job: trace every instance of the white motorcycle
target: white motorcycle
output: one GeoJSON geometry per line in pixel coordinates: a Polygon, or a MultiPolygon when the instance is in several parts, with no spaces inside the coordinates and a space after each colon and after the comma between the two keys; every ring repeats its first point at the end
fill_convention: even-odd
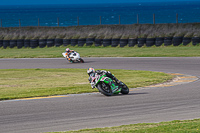
{"type": "Polygon", "coordinates": [[[75,62],[79,62],[84,63],[84,60],[81,58],[79,53],[75,52],[70,53],[70,54],[67,58],[67,54],[68,53],[64,52],[61,54],[70,62],[74,63],[75,62]]]}

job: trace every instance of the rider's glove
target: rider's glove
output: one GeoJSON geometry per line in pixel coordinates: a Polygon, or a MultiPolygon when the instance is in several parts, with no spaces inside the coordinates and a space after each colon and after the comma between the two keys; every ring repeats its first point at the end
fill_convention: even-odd
{"type": "Polygon", "coordinates": [[[122,82],[119,80],[117,80],[118,85],[120,83],[122,82]]]}

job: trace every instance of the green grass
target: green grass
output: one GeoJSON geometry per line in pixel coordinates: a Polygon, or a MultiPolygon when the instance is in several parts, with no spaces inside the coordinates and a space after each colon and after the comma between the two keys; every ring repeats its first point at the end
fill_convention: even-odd
{"type": "MultiPolygon", "coordinates": [[[[156,47],[146,47],[138,48],[137,46],[133,47],[129,47],[127,46],[123,48],[117,47],[116,48],[110,47],[95,47],[93,46],[89,47],[83,46],[85,47],[80,47],[74,46],[76,47],[69,46],[69,48],[74,50],[80,53],[81,57],[199,57],[200,55],[200,49],[199,45],[195,46],[192,46],[191,44],[187,46],[178,46],[176,47],[172,46],[164,47],[166,46],[156,47]]],[[[62,57],[62,52],[64,52],[67,47],[62,46],[62,47],[41,48],[37,48],[33,49],[29,48],[24,48],[20,49],[14,48],[10,49],[10,48],[5,49],[1,48],[0,51],[0,58],[53,58],[62,57]]]]}
{"type": "MultiPolygon", "coordinates": [[[[91,129],[85,129],[76,131],[72,131],[62,132],[62,133],[199,133],[200,131],[200,119],[196,119],[192,120],[182,120],[184,121],[177,120],[168,122],[152,123],[133,124],[128,125],[124,125],[116,127],[97,128],[91,129]]],[[[61,132],[57,132],[57,133],[61,133],[61,132]]]]}
{"type": "MultiPolygon", "coordinates": [[[[93,92],[97,91],[97,89],[92,89],[88,81],[88,77],[86,69],[0,69],[0,100],[14,99],[31,97],[46,96],[58,95],[71,94],[76,94],[80,93],[93,92]]],[[[171,75],[159,72],[144,71],[124,70],[116,70],[112,69],[108,71],[111,71],[118,78],[126,83],[130,88],[137,87],[145,86],[162,82],[166,81],[174,77],[171,75]]]]}

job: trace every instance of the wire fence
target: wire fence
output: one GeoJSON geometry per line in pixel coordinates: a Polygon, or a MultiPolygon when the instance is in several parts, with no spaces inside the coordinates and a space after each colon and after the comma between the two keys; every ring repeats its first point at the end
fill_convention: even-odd
{"type": "MultiPolygon", "coordinates": [[[[16,19],[8,21],[5,19],[0,19],[0,26],[3,27],[19,27],[32,26],[36,26],[40,27],[41,26],[51,26],[55,27],[64,26],[71,26],[88,25],[99,25],[108,24],[108,22],[106,22],[106,18],[101,16],[97,17],[96,18],[95,23],[87,23],[83,22],[83,19],[80,20],[80,18],[78,15],[77,17],[72,19],[68,21],[63,18],[56,17],[58,18],[56,19],[52,19],[48,21],[45,21],[45,22],[39,18],[35,19],[32,20],[31,24],[27,21],[23,19],[16,19]]],[[[121,17],[121,15],[117,15],[119,16],[113,20],[114,21],[109,23],[114,24],[129,24],[125,22],[122,23],[123,20],[124,22],[124,18],[121,17]]],[[[157,15],[153,14],[149,21],[147,21],[151,23],[152,24],[157,24],[158,22],[156,20],[156,16],[157,15]]],[[[130,24],[141,24],[140,19],[142,19],[138,13],[133,21],[134,20],[136,20],[136,23],[135,21],[132,23],[130,24]]],[[[175,23],[182,23],[182,21],[181,19],[179,20],[178,14],[175,14],[176,17],[173,18],[176,19],[171,22],[175,23]]]]}

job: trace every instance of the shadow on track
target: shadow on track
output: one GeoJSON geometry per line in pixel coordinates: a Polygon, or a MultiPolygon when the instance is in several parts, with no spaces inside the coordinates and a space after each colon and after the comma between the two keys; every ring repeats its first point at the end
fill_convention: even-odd
{"type": "Polygon", "coordinates": [[[142,93],[130,93],[125,95],[121,94],[117,94],[110,96],[106,96],[100,93],[96,95],[97,97],[97,95],[101,97],[119,97],[124,96],[137,95],[146,95],[150,93],[144,92],[142,93]]]}

